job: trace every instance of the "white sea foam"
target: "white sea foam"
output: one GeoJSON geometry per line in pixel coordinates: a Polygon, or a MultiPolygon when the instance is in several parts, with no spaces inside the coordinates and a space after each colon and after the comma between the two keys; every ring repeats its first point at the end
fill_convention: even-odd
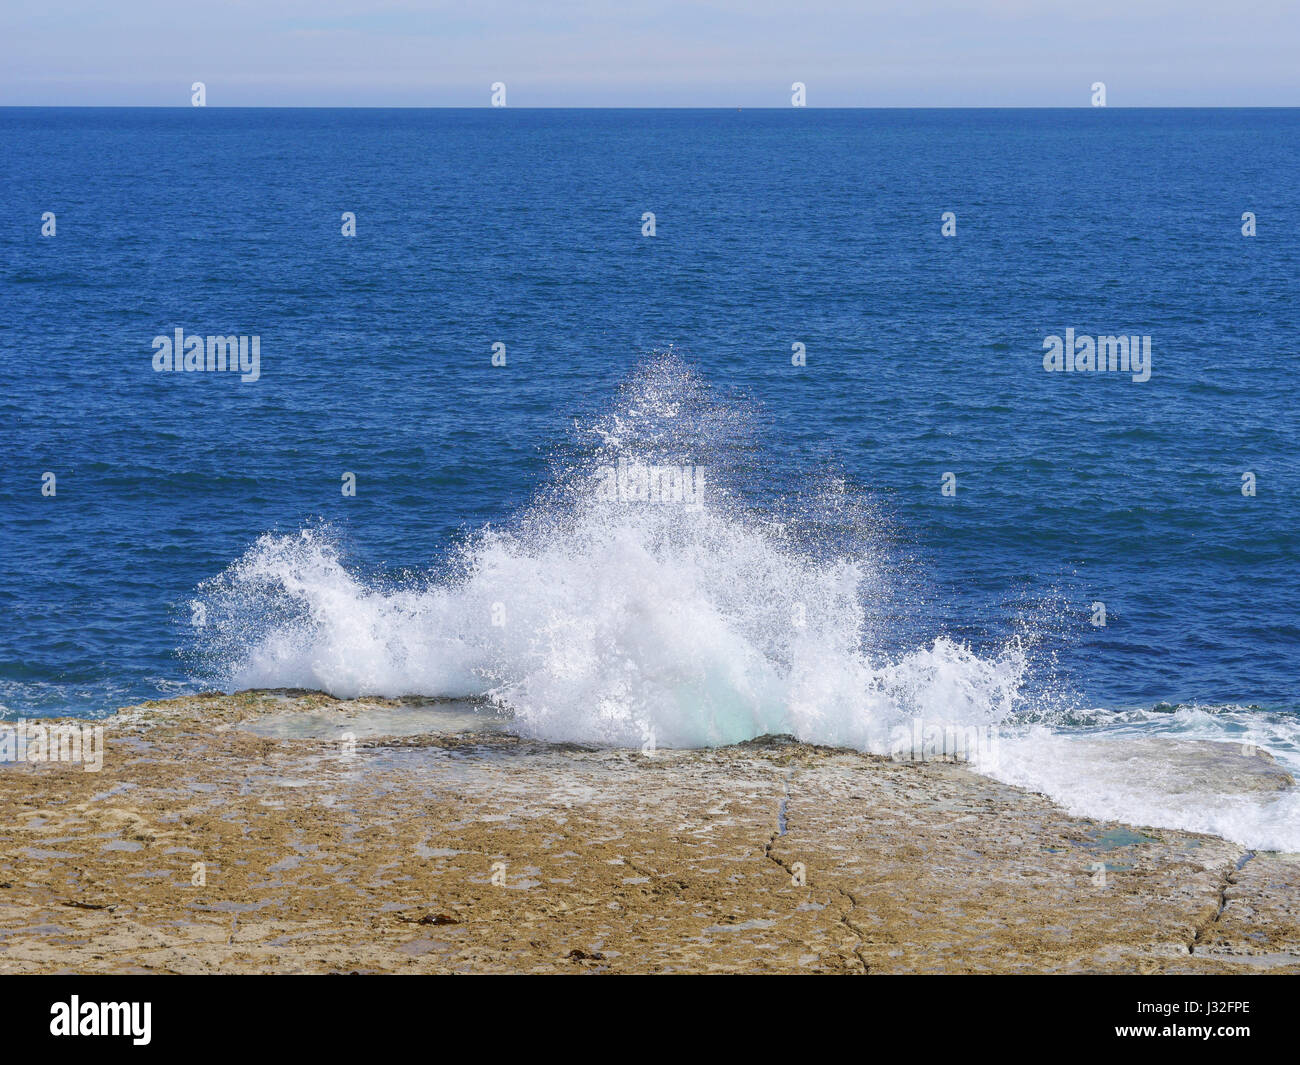
{"type": "Polygon", "coordinates": [[[1047,795],[1072,813],[1137,825],[1174,828],[1217,835],[1256,849],[1300,852],[1300,788],[1251,790],[1241,787],[1257,750],[1269,753],[1280,768],[1300,777],[1300,758],[1296,757],[1297,728],[1293,716],[1232,708],[1192,708],[1165,714],[1104,714],[1111,722],[1099,728],[1066,730],[1039,725],[1011,729],[1000,737],[996,760],[976,767],[999,779],[1047,795]],[[1177,746],[1189,740],[1216,742],[1218,754],[1208,772],[1176,751],[1177,746]]]}
{"type": "MultiPolygon", "coordinates": [[[[697,377],[670,357],[653,362],[631,380],[606,418],[577,430],[586,445],[557,463],[550,482],[508,529],[484,529],[468,541],[444,570],[400,582],[365,579],[342,558],[337,538],[327,527],[262,537],[229,570],[202,585],[204,662],[231,689],[285,687],[320,689],[338,695],[485,697],[511,713],[515,730],[540,738],[633,746],[712,746],[783,732],[811,742],[889,754],[892,740],[918,717],[929,727],[1001,725],[1007,734],[990,774],[1044,792],[1078,813],[1224,834],[1249,845],[1300,849],[1292,799],[1224,801],[1143,787],[1104,758],[1072,756],[1069,731],[1016,723],[1043,714],[1027,694],[1033,647],[1020,639],[984,655],[941,635],[906,653],[882,651],[882,604],[890,598],[875,517],[834,478],[787,508],[759,512],[749,495],[765,460],[750,447],[743,408],[713,402],[697,377]],[[693,505],[641,502],[608,488],[605,474],[621,462],[708,470],[693,505]]],[[[1223,721],[1198,723],[1206,738],[1226,738],[1223,721]]],[[[1284,721],[1273,741],[1296,730],[1284,721]]],[[[1144,728],[1137,719],[1108,726],[1144,728]]]]}

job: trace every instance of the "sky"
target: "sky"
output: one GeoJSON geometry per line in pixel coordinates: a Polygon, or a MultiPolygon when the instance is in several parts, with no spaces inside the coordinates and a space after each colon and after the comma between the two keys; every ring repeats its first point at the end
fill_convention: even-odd
{"type": "Polygon", "coordinates": [[[204,82],[208,106],[489,106],[491,84],[505,82],[509,107],[786,107],[793,82],[804,82],[808,107],[1089,106],[1094,81],[1105,82],[1108,106],[1300,106],[1300,0],[900,0],[895,4],[872,0],[550,0],[481,0],[459,3],[370,0],[0,0],[0,106],[190,106],[191,84],[204,82]]]}

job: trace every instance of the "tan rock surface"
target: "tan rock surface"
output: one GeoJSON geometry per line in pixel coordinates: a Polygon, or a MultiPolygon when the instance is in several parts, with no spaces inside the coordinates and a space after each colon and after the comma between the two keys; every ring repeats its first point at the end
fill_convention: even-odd
{"type": "Polygon", "coordinates": [[[378,699],[345,704],[317,694],[244,693],[147,704],[105,722],[109,750],[101,773],[63,764],[0,766],[0,972],[673,972],[1300,972],[1300,866],[1294,856],[1257,855],[1213,837],[1072,818],[1044,798],[979,777],[956,764],[903,763],[773,739],[714,751],[608,751],[532,743],[487,727],[475,733],[366,736],[374,722],[390,727],[412,706],[378,699]],[[329,734],[332,722],[357,731],[353,757],[329,734]],[[300,738],[281,738],[296,714],[304,724],[300,738]]]}

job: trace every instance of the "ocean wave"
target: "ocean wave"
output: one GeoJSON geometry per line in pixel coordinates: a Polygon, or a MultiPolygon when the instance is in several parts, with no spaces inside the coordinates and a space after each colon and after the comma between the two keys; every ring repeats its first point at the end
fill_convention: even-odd
{"type": "MultiPolygon", "coordinates": [[[[759,509],[764,469],[775,457],[754,444],[744,406],[716,401],[697,375],[670,354],[647,364],[624,386],[611,410],[591,424],[575,426],[575,444],[558,456],[548,481],[511,525],[475,532],[440,570],[397,579],[365,575],[347,562],[337,530],[315,525],[289,535],[265,534],[226,571],[201,585],[193,603],[202,671],[229,689],[307,687],[342,697],[415,695],[488,699],[511,715],[513,729],[536,738],[629,746],[699,747],[729,744],[779,732],[812,742],[890,755],[916,729],[997,729],[1004,734],[997,763],[976,755],[973,767],[1050,796],[1083,814],[1225,834],[1251,846],[1300,848],[1300,836],[1285,826],[1291,811],[1258,797],[1230,801],[1140,786],[1070,739],[1106,730],[1122,743],[1124,730],[1232,740],[1236,718],[1195,709],[1115,715],[1056,705],[1029,682],[1043,662],[1032,631],[981,652],[938,632],[908,650],[887,650],[890,585],[878,514],[837,477],[811,478],[802,498],[759,509]]],[[[1274,723],[1266,741],[1294,751],[1296,731],[1292,719],[1274,723]]]]}
{"type": "Polygon", "coordinates": [[[887,751],[891,730],[917,714],[938,722],[994,722],[1014,711],[1028,658],[1015,644],[989,657],[942,636],[902,656],[872,653],[872,600],[887,593],[873,542],[870,510],[834,477],[818,484],[800,504],[759,517],[738,487],[756,463],[744,406],[716,401],[697,375],[670,354],[641,369],[604,417],[575,429],[578,446],[565,452],[537,497],[509,529],[484,529],[462,546],[446,569],[401,582],[367,579],[347,566],[335,531],[323,526],[261,538],[224,573],[202,586],[193,608],[204,620],[199,644],[207,670],[228,687],[308,687],[343,695],[485,696],[512,712],[517,729],[540,738],[616,744],[717,745],[783,732],[814,742],[887,751]]]}

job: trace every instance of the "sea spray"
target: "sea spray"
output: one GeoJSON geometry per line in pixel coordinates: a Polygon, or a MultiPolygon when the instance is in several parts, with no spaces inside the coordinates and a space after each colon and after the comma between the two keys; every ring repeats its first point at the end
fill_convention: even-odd
{"type": "MultiPolygon", "coordinates": [[[[200,587],[193,612],[204,620],[195,645],[204,677],[231,689],[292,687],[323,690],[340,697],[415,695],[488,700],[507,713],[515,730],[534,737],[643,748],[717,746],[781,732],[815,743],[927,760],[933,745],[925,737],[979,736],[953,753],[975,770],[1045,794],[1078,814],[1222,834],[1247,846],[1300,850],[1300,802],[1295,791],[1252,794],[1188,793],[1172,764],[1136,764],[1126,755],[1124,733],[1238,740],[1252,752],[1263,717],[1253,711],[1120,714],[1082,711],[1050,681],[1061,612],[1050,599],[1022,603],[1011,623],[1016,635],[981,651],[941,633],[899,647],[927,618],[899,588],[885,523],[865,495],[835,472],[794,471],[756,440],[745,404],[716,401],[699,377],[670,355],[644,365],[622,388],[612,408],[591,424],[576,423],[571,443],[554,454],[549,477],[507,526],[483,528],[460,544],[444,567],[413,577],[374,577],[348,564],[338,530],[313,524],[291,535],[262,535],[237,562],[200,587]],[[658,468],[661,493],[652,505],[639,491],[609,491],[608,469],[658,468]],[[708,471],[690,502],[661,471],[708,471]],[[1095,744],[1096,736],[1113,735],[1115,748],[1095,744]]],[[[1300,767],[1295,718],[1281,714],[1262,738],[1294,772],[1300,767]]]]}
{"type": "Polygon", "coordinates": [[[940,635],[908,653],[885,652],[877,608],[891,596],[877,514],[839,478],[808,478],[801,497],[763,498],[774,457],[753,439],[751,411],[741,402],[717,400],[697,374],[669,354],[647,363],[626,383],[604,417],[575,427],[575,444],[556,452],[548,480],[508,528],[486,528],[463,544],[443,571],[403,582],[366,580],[347,566],[336,530],[317,525],[291,535],[263,535],[238,562],[199,589],[206,625],[199,643],[208,672],[228,688],[301,687],[339,695],[485,697],[511,713],[518,731],[542,738],[640,746],[648,732],[662,746],[718,746],[772,733],[886,753],[895,727],[919,716],[936,725],[989,725],[1015,712],[1029,660],[1018,641],[989,657],[940,635]],[[634,468],[709,473],[648,507],[639,493],[611,492],[602,471],[634,468]]]}

